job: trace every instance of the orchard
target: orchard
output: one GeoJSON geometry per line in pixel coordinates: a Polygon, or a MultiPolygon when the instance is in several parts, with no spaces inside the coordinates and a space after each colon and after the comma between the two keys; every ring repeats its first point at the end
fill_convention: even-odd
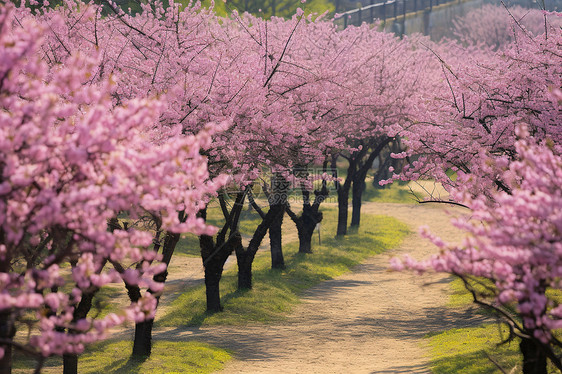
{"type": "Polygon", "coordinates": [[[309,9],[304,1],[287,19],[282,4],[237,4],[141,2],[131,9],[107,0],[93,2],[67,1],[0,3],[0,373],[11,373],[20,357],[32,358],[36,372],[41,372],[50,357],[61,356],[63,373],[79,373],[81,355],[133,325],[131,359],[144,361],[151,356],[159,306],[167,297],[168,269],[186,235],[198,238],[190,244],[200,257],[206,317],[229,312],[221,289],[229,263],[236,261],[236,295],[252,294],[260,281],[254,270],[267,235],[271,254],[270,271],[290,279],[296,263],[317,256],[314,236],[334,208],[334,231],[322,233],[337,243],[352,241],[360,227],[369,230],[362,208],[369,190],[383,191],[385,185],[432,179],[448,191],[447,201],[431,194],[422,203],[463,206],[468,215],[455,221],[462,243],[450,245],[424,228],[423,235],[435,243],[437,254],[427,260],[393,259],[394,270],[439,271],[459,277],[476,304],[490,311],[509,331],[509,340],[517,339],[523,374],[562,371],[562,282],[562,19],[560,13],[485,5],[454,21],[454,38],[434,41],[420,34],[398,37],[374,23],[339,30],[328,14],[312,13],[323,4],[317,0],[309,9]],[[117,287],[123,289],[118,307],[103,313],[96,305],[97,296],[117,287]],[[287,257],[286,245],[294,233],[297,252],[287,257]]]}

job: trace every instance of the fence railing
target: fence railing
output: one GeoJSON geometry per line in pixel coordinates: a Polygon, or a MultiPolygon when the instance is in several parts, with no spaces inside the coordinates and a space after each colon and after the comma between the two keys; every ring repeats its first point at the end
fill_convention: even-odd
{"type": "Polygon", "coordinates": [[[345,28],[350,25],[360,26],[363,22],[372,23],[376,18],[385,21],[388,19],[397,19],[401,17],[405,18],[409,13],[415,13],[419,11],[427,11],[431,12],[434,6],[438,6],[444,4],[457,3],[462,0],[388,0],[381,2],[375,3],[376,0],[370,0],[372,4],[338,14],[333,20],[345,28]]]}

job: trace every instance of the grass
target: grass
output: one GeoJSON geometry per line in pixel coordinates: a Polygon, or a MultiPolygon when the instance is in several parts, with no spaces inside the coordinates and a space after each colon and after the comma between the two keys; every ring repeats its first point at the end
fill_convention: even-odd
{"type": "Polygon", "coordinates": [[[449,298],[448,306],[454,308],[463,308],[468,306],[472,304],[473,300],[472,296],[466,289],[461,279],[456,276],[450,283],[450,288],[452,292],[449,298]]]}
{"type": "MultiPolygon", "coordinates": [[[[446,373],[474,374],[487,373],[501,373],[496,364],[502,367],[505,372],[521,372],[522,357],[519,351],[519,338],[507,344],[498,344],[506,339],[508,332],[507,328],[496,323],[489,323],[477,327],[447,330],[427,337],[431,348],[432,371],[437,374],[446,373]]],[[[460,278],[455,278],[450,284],[452,292],[449,301],[448,306],[452,308],[465,308],[473,303],[472,295],[466,290],[460,278]]],[[[475,313],[490,316],[494,316],[493,312],[479,307],[475,313]]],[[[562,297],[557,291],[551,291],[549,297],[561,301],[562,297]]],[[[548,371],[553,373],[558,372],[550,363],[548,371]]],[[[483,286],[473,285],[478,290],[483,290],[483,286]]]]}
{"type": "MultiPolygon", "coordinates": [[[[474,327],[448,330],[435,334],[426,336],[431,350],[431,360],[432,372],[436,374],[447,374],[451,373],[468,374],[476,374],[501,373],[496,364],[500,365],[507,372],[521,363],[517,340],[507,344],[497,345],[508,336],[507,328],[494,323],[474,327]]],[[[466,308],[473,303],[472,295],[466,290],[460,278],[455,278],[450,282],[451,294],[449,299],[448,308],[466,308]]],[[[478,308],[477,313],[491,315],[491,312],[478,308]]]]}
{"type": "Polygon", "coordinates": [[[120,285],[115,287],[113,286],[106,286],[101,288],[94,296],[92,303],[92,307],[88,315],[91,317],[96,316],[96,318],[103,318],[108,314],[115,311],[120,309],[123,305],[119,301],[123,300],[124,304],[129,302],[127,295],[123,297],[123,291],[124,287],[120,285]]]}
{"type": "Polygon", "coordinates": [[[366,183],[366,188],[363,194],[363,201],[383,203],[417,204],[417,201],[408,187],[407,183],[401,182],[395,182],[382,188],[375,188],[369,179],[366,183]]]}
{"type": "Polygon", "coordinates": [[[200,257],[200,250],[199,239],[197,235],[187,233],[181,235],[180,239],[178,242],[174,251],[174,255],[182,255],[192,257],[200,257]]]}
{"type": "Polygon", "coordinates": [[[120,341],[106,344],[93,352],[83,355],[80,360],[80,372],[85,374],[94,373],[150,373],[154,374],[169,373],[209,373],[221,369],[224,363],[231,358],[230,353],[225,350],[202,343],[194,342],[155,341],[151,356],[145,361],[141,362],[129,360],[129,356],[132,349],[132,343],[128,341],[120,341]]]}
{"type": "Polygon", "coordinates": [[[431,351],[432,371],[436,374],[488,374],[501,372],[492,361],[497,362],[507,373],[518,365],[520,370],[521,359],[516,341],[500,345],[497,345],[508,336],[507,328],[494,324],[488,324],[473,328],[453,329],[428,337],[429,344],[431,351]]]}
{"type": "MultiPolygon", "coordinates": [[[[210,373],[222,369],[224,363],[231,359],[230,352],[204,343],[190,342],[154,341],[151,356],[144,361],[137,361],[129,359],[132,348],[132,341],[110,341],[95,345],[79,358],[79,374],[126,374],[149,373],[153,374],[190,373],[210,373]]],[[[62,361],[60,357],[48,359],[42,372],[47,373],[60,373],[62,369],[62,361]]],[[[17,364],[14,373],[29,373],[34,364],[31,360],[25,361],[21,360],[14,360],[17,364]]]]}
{"type": "MultiPolygon", "coordinates": [[[[165,326],[189,325],[193,326],[208,325],[239,325],[254,322],[264,323],[282,320],[295,304],[299,303],[299,296],[303,291],[325,280],[331,279],[348,271],[368,257],[382,252],[396,246],[408,232],[406,225],[390,217],[365,215],[358,233],[341,239],[327,238],[322,240],[322,245],[315,246],[313,255],[299,255],[297,242],[284,245],[285,258],[287,270],[271,270],[269,256],[257,256],[253,265],[254,287],[251,291],[241,292],[236,290],[236,269],[226,271],[221,282],[221,291],[224,312],[212,314],[205,313],[205,288],[201,286],[188,290],[176,299],[168,309],[168,313],[156,323],[165,326]]],[[[336,218],[337,211],[325,209],[323,227],[329,233],[335,232],[336,218]]]]}

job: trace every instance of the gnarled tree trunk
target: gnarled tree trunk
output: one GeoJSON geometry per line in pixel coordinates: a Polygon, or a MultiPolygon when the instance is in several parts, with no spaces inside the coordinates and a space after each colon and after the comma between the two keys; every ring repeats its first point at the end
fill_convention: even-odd
{"type": "MultiPolygon", "coordinates": [[[[4,340],[11,341],[13,338],[16,332],[12,315],[9,311],[4,311],[0,313],[0,338],[4,340]]],[[[0,374],[11,374],[12,370],[12,344],[1,344],[0,347],[4,350],[4,354],[2,358],[0,358],[0,374]]]]}
{"type": "MultiPolygon", "coordinates": [[[[97,288],[82,294],[81,301],[75,309],[73,315],[73,324],[79,320],[86,318],[89,311],[91,310],[93,298],[98,290],[97,288]]],[[[78,374],[78,354],[63,354],[63,374],[78,374]]],[[[71,330],[67,332],[72,335],[73,331],[71,330]]]]}
{"type": "Polygon", "coordinates": [[[365,182],[367,175],[373,164],[376,158],[380,155],[382,151],[393,139],[383,135],[382,137],[372,140],[368,148],[372,150],[368,157],[364,158],[367,153],[358,153],[355,160],[356,164],[355,172],[348,178],[352,178],[353,182],[352,194],[352,217],[350,227],[356,229],[358,228],[360,224],[362,200],[362,195],[365,189],[365,182]]]}
{"type": "Polygon", "coordinates": [[[365,189],[365,181],[354,181],[352,189],[352,215],[351,220],[350,227],[354,228],[358,228],[360,224],[361,212],[362,200],[362,196],[365,189]]]}
{"type": "Polygon", "coordinates": [[[252,289],[252,267],[253,261],[261,243],[272,223],[279,219],[284,214],[285,206],[275,205],[269,209],[261,223],[257,227],[247,248],[245,249],[241,246],[235,248],[238,265],[238,289],[243,290],[252,289]]]}
{"type": "MultiPolygon", "coordinates": [[[[154,321],[154,319],[148,319],[146,320],[135,324],[135,332],[132,355],[133,358],[143,359],[150,356],[152,345],[152,332],[154,321]]],[[[166,264],[166,270],[158,274],[154,274],[153,281],[164,283],[166,281],[168,273],[167,268],[168,267],[175,249],[180,238],[180,234],[171,232],[166,232],[164,243],[162,247],[162,263],[166,264]]],[[[158,306],[161,294],[150,290],[147,291],[153,294],[156,294],[155,298],[158,306]]],[[[180,217],[180,221],[185,221],[182,217],[180,217]]]]}
{"type": "Polygon", "coordinates": [[[284,269],[285,267],[282,245],[282,226],[285,209],[287,202],[287,195],[289,187],[289,184],[285,178],[280,173],[276,173],[271,180],[271,191],[268,195],[268,200],[270,208],[281,212],[278,217],[278,219],[272,221],[269,227],[270,246],[272,266],[273,269],[284,269]]]}
{"type": "MultiPolygon", "coordinates": [[[[349,194],[356,168],[356,163],[352,157],[347,157],[349,164],[346,178],[343,184],[339,182],[335,182],[338,198],[338,218],[336,236],[343,236],[347,234],[348,210],[349,198],[349,194]]],[[[334,177],[338,177],[337,172],[337,156],[332,157],[332,173],[334,177]]]]}
{"type": "Polygon", "coordinates": [[[547,357],[545,353],[542,349],[540,345],[536,340],[532,339],[522,338],[520,345],[520,350],[523,356],[523,374],[547,374],[547,357]]]}
{"type": "MultiPolygon", "coordinates": [[[[238,192],[233,206],[229,213],[224,195],[219,196],[220,206],[226,221],[222,229],[218,234],[215,243],[212,237],[205,235],[200,235],[200,242],[201,254],[205,271],[206,298],[207,304],[207,311],[212,313],[222,311],[222,306],[220,302],[220,282],[225,264],[228,258],[235,249],[242,246],[242,239],[238,229],[238,224],[246,195],[252,186],[248,186],[245,191],[238,192]],[[228,237],[227,232],[231,232],[228,237]]],[[[206,209],[201,211],[201,216],[206,220],[206,209]]]]}
{"type": "Polygon", "coordinates": [[[269,229],[270,246],[271,258],[271,265],[272,269],[285,269],[285,265],[282,246],[282,227],[283,219],[284,215],[280,215],[280,219],[275,222],[273,222],[269,229]]]}
{"type": "MultiPolygon", "coordinates": [[[[296,225],[299,239],[299,253],[312,253],[312,238],[314,231],[317,226],[323,219],[323,214],[319,210],[320,205],[329,194],[327,188],[326,181],[323,181],[321,190],[314,190],[315,197],[314,202],[310,205],[309,191],[307,191],[304,185],[301,185],[301,190],[303,198],[303,210],[300,216],[297,217],[292,211],[287,203],[286,210],[290,217],[296,225]]],[[[324,164],[324,170],[326,167],[327,161],[324,164]]]]}

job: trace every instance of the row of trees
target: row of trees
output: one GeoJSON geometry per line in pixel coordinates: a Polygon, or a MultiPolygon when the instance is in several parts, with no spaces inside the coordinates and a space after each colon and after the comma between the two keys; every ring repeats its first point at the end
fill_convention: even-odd
{"type": "MultiPolygon", "coordinates": [[[[409,180],[430,176],[448,186],[454,201],[471,209],[470,217],[452,222],[467,234],[460,245],[446,243],[423,228],[421,232],[440,248],[440,253],[425,261],[416,261],[409,257],[393,260],[393,267],[399,270],[407,268],[421,272],[432,270],[449,273],[460,278],[477,304],[493,312],[509,329],[508,342],[519,337],[523,373],[547,373],[550,367],[562,371],[560,331],[560,252],[562,220],[560,213],[562,164],[561,150],[562,80],[561,28],[559,18],[549,19],[547,13],[528,11],[518,8],[501,16],[497,7],[485,6],[457,22],[460,39],[471,49],[467,56],[465,47],[457,60],[448,54],[443,69],[450,90],[439,110],[427,110],[424,121],[415,125],[419,131],[430,127],[432,136],[408,136],[408,154],[423,154],[399,177],[409,180]],[[538,36],[540,25],[532,19],[542,19],[542,34],[538,36]],[[449,178],[453,170],[456,178],[449,178]]],[[[455,50],[458,45],[445,44],[449,51],[455,50]]],[[[436,51],[441,59],[447,51],[436,51]]]]}
{"type": "Polygon", "coordinates": [[[415,155],[418,159],[398,178],[415,179],[428,174],[454,189],[453,196],[460,199],[478,195],[490,196],[494,185],[510,194],[511,181],[500,176],[498,169],[517,161],[516,128],[523,121],[537,138],[548,136],[556,145],[560,111],[548,88],[560,88],[560,28],[547,28],[548,34],[536,37],[524,29],[515,29],[518,39],[494,50],[478,45],[462,45],[457,42],[434,44],[421,36],[399,39],[365,25],[340,31],[330,22],[307,15],[300,9],[290,20],[275,18],[266,20],[235,12],[223,19],[198,4],[186,8],[149,2],[136,14],[125,13],[113,3],[97,4],[67,1],[54,8],[2,6],[0,86],[3,118],[0,169],[0,240],[2,291],[0,343],[4,353],[0,366],[9,371],[13,345],[42,359],[52,354],[63,354],[65,373],[77,372],[77,356],[84,344],[103,338],[108,328],[131,320],[136,323],[133,356],[150,355],[153,318],[167,274],[166,269],[182,232],[199,234],[209,312],[221,311],[219,284],[226,259],[234,252],[238,261],[239,289],[252,288],[252,261],[269,231],[273,268],[284,268],[280,226],[286,212],[299,230],[300,252],[310,253],[313,228],[323,219],[319,208],[333,182],[337,192],[339,215],[337,235],[347,234],[349,195],[352,191],[352,227],[360,224],[361,193],[374,160],[387,171],[393,160],[415,155]],[[123,282],[132,305],[127,309],[99,320],[91,310],[94,295],[108,282],[123,282]],[[262,217],[246,245],[238,229],[242,209],[247,200],[262,217]],[[204,225],[211,198],[218,203],[224,218],[217,230],[204,225]],[[302,213],[295,212],[285,199],[289,183],[298,186],[303,198],[302,213]],[[23,341],[12,338],[29,311],[36,313],[29,325],[30,339],[23,341]],[[347,160],[347,177],[339,179],[335,173],[339,159],[347,160]],[[153,231],[136,230],[134,221],[149,218],[153,231]],[[268,198],[266,208],[252,195],[259,187],[268,198]],[[459,176],[454,182],[446,172],[453,167],[459,176]],[[315,165],[323,171],[315,176],[306,170],[315,165]],[[275,176],[265,184],[265,170],[275,176]]]}

